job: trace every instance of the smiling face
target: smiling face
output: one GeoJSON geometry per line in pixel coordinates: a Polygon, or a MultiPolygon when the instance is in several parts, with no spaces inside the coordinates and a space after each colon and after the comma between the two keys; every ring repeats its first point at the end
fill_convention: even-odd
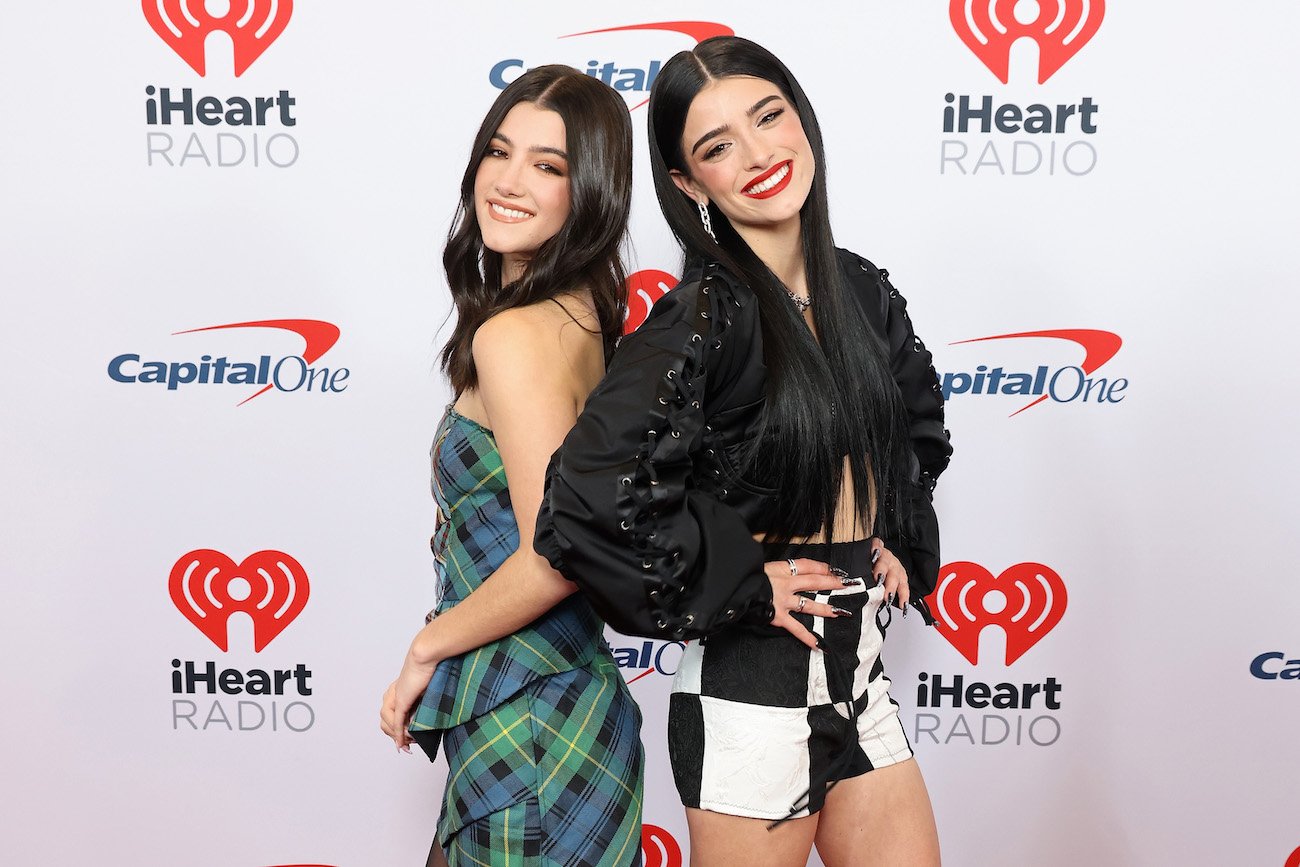
{"type": "Polygon", "coordinates": [[[558,233],[569,216],[570,204],[565,124],[559,114],[530,103],[518,103],[508,112],[490,141],[477,169],[474,186],[474,207],[485,247],[503,256],[504,276],[507,280],[518,279],[526,263],[541,245],[558,233]]]}
{"type": "Polygon", "coordinates": [[[682,134],[682,151],[688,172],[671,172],[678,187],[697,202],[711,202],[717,206],[737,230],[777,228],[796,221],[811,188],[816,168],[813,152],[797,113],[776,85],[758,77],[738,76],[718,79],[704,87],[691,102],[682,134]]]}

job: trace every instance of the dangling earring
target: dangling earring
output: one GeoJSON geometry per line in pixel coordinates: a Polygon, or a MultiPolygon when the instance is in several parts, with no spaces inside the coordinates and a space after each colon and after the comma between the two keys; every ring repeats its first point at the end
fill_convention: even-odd
{"type": "Polygon", "coordinates": [[[711,218],[707,203],[702,202],[697,202],[699,212],[701,221],[705,230],[716,243],[717,240],[711,225],[711,218]]]}

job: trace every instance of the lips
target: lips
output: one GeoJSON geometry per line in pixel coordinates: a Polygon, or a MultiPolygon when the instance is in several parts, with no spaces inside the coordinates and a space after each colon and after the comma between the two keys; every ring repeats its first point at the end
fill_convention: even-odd
{"type": "Polygon", "coordinates": [[[512,208],[496,201],[488,200],[488,213],[496,221],[508,223],[518,223],[536,216],[531,212],[516,208],[512,208]]]}
{"type": "Polygon", "coordinates": [[[792,160],[785,160],[775,165],[758,177],[741,191],[743,195],[756,199],[764,199],[777,195],[787,187],[792,175],[792,160]]]}

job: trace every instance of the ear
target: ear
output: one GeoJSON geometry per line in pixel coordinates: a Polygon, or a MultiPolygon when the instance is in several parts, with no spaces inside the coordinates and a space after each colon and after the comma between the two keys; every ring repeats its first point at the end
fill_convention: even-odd
{"type": "Polygon", "coordinates": [[[708,204],[708,198],[698,188],[694,181],[684,173],[679,170],[674,169],[670,169],[669,172],[671,178],[677,187],[688,197],[698,204],[708,204]]]}

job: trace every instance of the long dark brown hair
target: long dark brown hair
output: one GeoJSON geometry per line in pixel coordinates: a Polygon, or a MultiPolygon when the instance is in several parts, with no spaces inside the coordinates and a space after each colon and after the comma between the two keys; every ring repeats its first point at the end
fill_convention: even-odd
{"type": "Polygon", "coordinates": [[[825,527],[829,539],[842,483],[844,457],[848,455],[859,520],[883,536],[898,526],[907,461],[905,408],[891,374],[884,345],[857,308],[839,266],[829,219],[824,148],[815,112],[798,82],[781,61],[763,47],[740,37],[715,37],[669,59],[654,82],[649,105],[649,149],[655,189],[666,220],[683,249],[688,264],[715,259],[752,288],[758,300],[768,381],[763,433],[748,460],[747,472],[779,491],[778,508],[767,519],[770,540],[787,539],[825,527]],[[785,286],[747,244],[716,205],[709,204],[716,241],[703,229],[696,204],[673,183],[671,169],[690,175],[681,144],[688,110],[697,94],[715,79],[748,75],[776,85],[799,117],[817,163],[813,183],[801,212],[802,249],[820,347],[787,297],[785,286]],[[869,516],[871,489],[877,493],[876,525],[871,526],[869,516]]]}
{"type": "Polygon", "coordinates": [[[607,361],[623,326],[626,303],[625,276],[619,253],[627,231],[632,185],[632,135],[628,108],[620,95],[600,81],[564,65],[547,65],[528,71],[506,87],[491,106],[476,135],[462,183],[460,200],[443,254],[443,264],[459,318],[441,353],[441,364],[457,395],[478,385],[471,349],[476,329],[498,312],[547,300],[584,287],[591,292],[607,361]],[[502,256],[484,246],[474,204],[474,189],[477,170],[506,114],[520,102],[558,113],[565,125],[570,205],[569,216],[557,234],[543,243],[531,258],[520,278],[502,286],[502,256]]]}

